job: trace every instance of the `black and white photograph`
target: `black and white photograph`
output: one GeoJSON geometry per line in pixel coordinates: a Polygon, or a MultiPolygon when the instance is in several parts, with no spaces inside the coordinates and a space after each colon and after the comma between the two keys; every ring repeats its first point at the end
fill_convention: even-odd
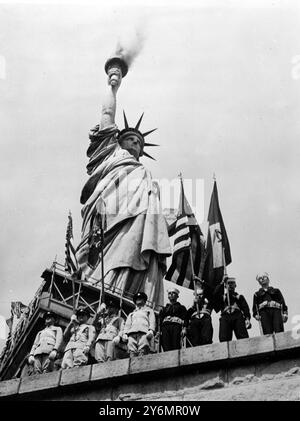
{"type": "Polygon", "coordinates": [[[89,401],[93,406],[93,415],[120,416],[129,420],[138,415],[166,416],[207,416],[204,405],[213,402],[300,401],[300,93],[300,3],[295,0],[193,0],[0,1],[0,181],[1,185],[0,286],[0,403],[89,401]]]}

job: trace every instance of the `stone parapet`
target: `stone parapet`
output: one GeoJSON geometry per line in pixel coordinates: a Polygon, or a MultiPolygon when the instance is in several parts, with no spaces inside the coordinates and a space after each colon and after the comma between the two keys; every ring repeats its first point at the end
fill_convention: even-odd
{"type": "Polygon", "coordinates": [[[293,337],[291,331],[277,334],[208,345],[133,358],[86,366],[0,382],[0,399],[7,400],[173,400],[300,400],[300,338],[293,337]]]}

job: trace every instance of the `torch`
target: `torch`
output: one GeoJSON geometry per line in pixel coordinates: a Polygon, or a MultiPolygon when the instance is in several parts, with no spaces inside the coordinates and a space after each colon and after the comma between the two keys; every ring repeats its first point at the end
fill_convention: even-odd
{"type": "Polygon", "coordinates": [[[121,56],[114,55],[113,57],[109,58],[106,62],[104,67],[105,71],[109,77],[112,86],[116,84],[118,80],[119,76],[119,71],[121,74],[123,79],[125,77],[128,71],[128,65],[124,58],[121,56]],[[118,69],[118,71],[115,70],[118,69]]]}

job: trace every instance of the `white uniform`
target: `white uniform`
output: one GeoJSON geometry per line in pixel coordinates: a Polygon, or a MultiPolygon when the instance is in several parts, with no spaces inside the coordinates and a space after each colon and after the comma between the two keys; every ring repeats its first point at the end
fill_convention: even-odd
{"type": "Polygon", "coordinates": [[[145,335],[150,331],[155,332],[155,315],[153,310],[146,306],[140,308],[136,308],[133,312],[128,315],[125,325],[124,330],[124,334],[128,334],[128,350],[131,355],[143,355],[149,353],[151,342],[145,335]]]}
{"type": "Polygon", "coordinates": [[[115,351],[115,344],[113,341],[114,338],[118,336],[122,337],[123,333],[124,325],[124,319],[116,315],[111,316],[106,316],[104,322],[101,327],[100,333],[98,335],[96,340],[95,351],[95,359],[99,362],[104,362],[109,360],[113,360],[116,358],[115,351]]]}
{"type": "Polygon", "coordinates": [[[54,361],[49,360],[49,354],[54,350],[58,351],[59,348],[62,342],[62,338],[63,336],[61,328],[56,326],[51,325],[51,326],[46,327],[37,334],[33,345],[30,352],[30,355],[34,356],[35,360],[34,365],[34,373],[40,373],[53,371],[54,365],[54,361]]]}
{"type": "Polygon", "coordinates": [[[84,324],[73,326],[71,329],[71,337],[64,351],[64,355],[61,366],[64,369],[87,364],[88,360],[88,352],[84,352],[87,348],[89,352],[89,350],[94,339],[95,333],[94,327],[88,324],[82,323],[84,324]]]}

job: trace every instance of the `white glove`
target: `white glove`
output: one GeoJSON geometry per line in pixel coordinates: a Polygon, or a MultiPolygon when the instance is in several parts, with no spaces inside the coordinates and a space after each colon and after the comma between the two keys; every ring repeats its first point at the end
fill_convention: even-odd
{"type": "Polygon", "coordinates": [[[123,338],[123,340],[125,343],[128,342],[128,335],[126,334],[124,334],[122,340],[123,338]]]}
{"type": "Polygon", "coordinates": [[[100,312],[104,312],[106,309],[106,304],[105,303],[101,303],[100,308],[99,307],[100,312]]]}
{"type": "Polygon", "coordinates": [[[258,321],[260,321],[260,316],[259,315],[255,315],[255,319],[258,321]]]}
{"type": "Polygon", "coordinates": [[[116,338],[115,336],[112,342],[116,345],[118,345],[120,342],[120,338],[121,340],[120,336],[116,336],[116,338]]]}
{"type": "Polygon", "coordinates": [[[246,329],[251,329],[252,326],[249,319],[246,319],[245,322],[246,329]]]}
{"type": "Polygon", "coordinates": [[[154,335],[152,330],[149,330],[146,335],[146,337],[149,341],[150,340],[152,339],[154,335]]]}
{"type": "Polygon", "coordinates": [[[187,329],[184,327],[181,332],[181,337],[185,337],[187,333],[187,329]]]}
{"type": "Polygon", "coordinates": [[[89,352],[90,348],[89,346],[85,346],[83,349],[83,352],[86,356],[89,352]]]}
{"type": "Polygon", "coordinates": [[[54,350],[50,352],[49,357],[50,360],[55,360],[55,359],[57,355],[57,352],[58,351],[54,350]]]}
{"type": "Polygon", "coordinates": [[[288,314],[284,313],[283,312],[282,319],[283,319],[283,323],[286,323],[288,319],[288,314]]]}
{"type": "Polygon", "coordinates": [[[34,365],[35,359],[33,355],[30,355],[28,359],[28,362],[31,366],[33,363],[34,365]]]}

